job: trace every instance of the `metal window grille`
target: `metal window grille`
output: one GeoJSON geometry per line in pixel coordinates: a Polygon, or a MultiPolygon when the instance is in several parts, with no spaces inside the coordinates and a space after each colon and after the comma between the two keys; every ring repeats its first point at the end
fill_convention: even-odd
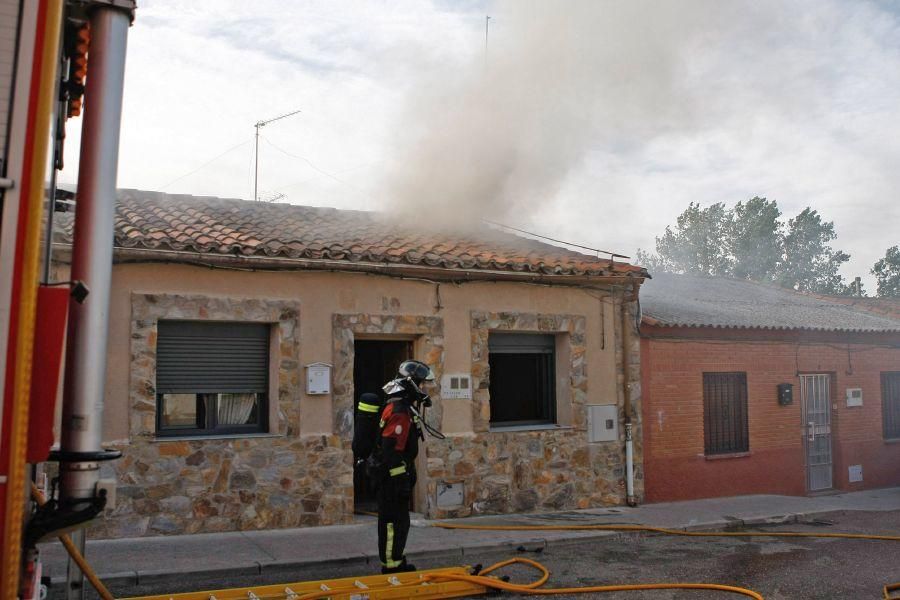
{"type": "Polygon", "coordinates": [[[491,415],[490,422],[501,426],[554,423],[556,418],[555,361],[555,336],[538,334],[493,333],[489,337],[489,386],[491,415]]]}
{"type": "Polygon", "coordinates": [[[745,452],[749,450],[749,437],[746,372],[731,372],[729,373],[703,373],[704,403],[704,425],[705,453],[709,455],[726,453],[745,452]]]}
{"type": "Polygon", "coordinates": [[[160,321],[158,325],[156,389],[157,395],[157,432],[161,435],[257,432],[268,430],[267,414],[270,328],[269,324],[221,322],[160,321]],[[175,424],[169,417],[177,402],[182,413],[175,424]]]}
{"type": "Polygon", "coordinates": [[[884,372],[881,374],[883,419],[884,437],[887,439],[895,439],[900,438],[900,372],[884,372]]]}

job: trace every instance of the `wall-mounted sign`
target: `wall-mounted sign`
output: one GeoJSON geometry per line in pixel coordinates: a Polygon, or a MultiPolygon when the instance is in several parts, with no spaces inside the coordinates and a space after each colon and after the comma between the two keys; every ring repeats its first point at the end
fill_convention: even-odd
{"type": "Polygon", "coordinates": [[[331,370],[332,365],[327,363],[319,362],[306,365],[307,375],[307,380],[306,393],[309,395],[319,395],[330,394],[331,370]]]}

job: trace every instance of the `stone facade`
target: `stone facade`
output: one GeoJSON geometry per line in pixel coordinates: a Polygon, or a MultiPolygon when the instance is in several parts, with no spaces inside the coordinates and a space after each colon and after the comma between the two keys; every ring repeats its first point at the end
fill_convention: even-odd
{"type": "Polygon", "coordinates": [[[103,477],[114,477],[118,482],[117,506],[93,526],[92,537],[113,537],[255,529],[343,523],[352,519],[352,456],[347,439],[337,436],[299,436],[299,306],[291,301],[228,298],[201,296],[133,294],[131,327],[130,438],[128,445],[120,445],[124,458],[103,465],[103,477]],[[157,323],[161,319],[226,320],[272,323],[270,407],[270,433],[245,436],[169,440],[155,436],[156,394],[155,388],[157,323]]]}
{"type": "MultiPolygon", "coordinates": [[[[449,438],[443,442],[430,441],[427,445],[428,487],[428,515],[440,518],[480,514],[580,508],[623,503],[625,498],[624,481],[624,456],[620,442],[588,444],[585,400],[587,396],[585,318],[577,315],[537,314],[507,312],[497,313],[473,311],[471,317],[474,435],[449,438]],[[565,351],[568,388],[562,401],[570,404],[570,422],[557,429],[524,431],[512,430],[490,430],[490,413],[488,339],[491,331],[510,331],[552,333],[562,338],[565,351]],[[457,508],[438,508],[435,504],[437,487],[443,483],[463,483],[465,501],[457,508]]],[[[638,455],[637,470],[641,473],[638,455]]]]}
{"type": "MultiPolygon", "coordinates": [[[[113,445],[123,450],[123,459],[103,465],[103,477],[114,477],[118,484],[117,506],[93,527],[92,537],[118,537],[341,524],[353,519],[353,479],[352,452],[354,340],[359,339],[406,339],[414,344],[414,355],[432,365],[439,381],[445,366],[445,319],[449,317],[411,314],[331,313],[332,394],[330,400],[332,423],[331,434],[301,435],[302,366],[300,359],[300,304],[293,301],[194,295],[133,293],[131,297],[128,441],[113,445]],[[169,439],[156,437],[156,339],[159,319],[222,320],[271,323],[269,434],[169,439]]],[[[568,509],[624,503],[624,427],[617,442],[588,444],[586,406],[589,396],[588,352],[600,351],[599,342],[587,340],[587,318],[581,314],[471,311],[454,317],[457,328],[468,326],[473,387],[471,431],[448,436],[444,441],[429,437],[421,450],[420,480],[416,494],[416,508],[431,518],[497,513],[568,509]],[[488,339],[491,331],[515,331],[556,335],[559,426],[532,430],[490,429],[488,339]],[[438,485],[461,482],[465,490],[459,507],[437,506],[438,485]]],[[[643,496],[640,429],[639,344],[636,335],[629,353],[630,369],[623,368],[620,320],[615,325],[618,401],[621,418],[624,384],[631,387],[634,406],[636,495],[643,496]]],[[[439,388],[433,392],[434,406],[425,414],[429,423],[441,429],[445,410],[439,388]]],[[[610,305],[620,308],[621,297],[611,298],[610,305]]],[[[304,318],[322,319],[322,312],[304,318]]]]}

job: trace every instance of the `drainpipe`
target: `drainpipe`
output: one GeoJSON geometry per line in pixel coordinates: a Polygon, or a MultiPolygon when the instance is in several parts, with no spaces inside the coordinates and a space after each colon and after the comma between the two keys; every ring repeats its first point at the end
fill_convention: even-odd
{"type": "Polygon", "coordinates": [[[101,461],[116,458],[120,453],[101,448],[103,406],[105,387],[108,325],[112,264],[116,182],[127,33],[133,16],[134,0],[98,0],[87,5],[91,28],[91,37],[80,155],[71,273],[71,279],[83,282],[90,292],[82,303],[70,302],[60,451],[54,456],[60,463],[60,509],[65,512],[89,514],[93,505],[95,513],[101,511],[105,500],[97,491],[101,461]]]}
{"type": "Polygon", "coordinates": [[[630,506],[636,506],[637,502],[634,490],[633,432],[633,413],[631,393],[630,370],[630,363],[633,323],[630,318],[631,314],[628,304],[636,300],[638,292],[638,283],[633,281],[631,294],[623,293],[621,307],[622,349],[624,380],[624,408],[625,430],[626,470],[626,503],[630,506]]]}

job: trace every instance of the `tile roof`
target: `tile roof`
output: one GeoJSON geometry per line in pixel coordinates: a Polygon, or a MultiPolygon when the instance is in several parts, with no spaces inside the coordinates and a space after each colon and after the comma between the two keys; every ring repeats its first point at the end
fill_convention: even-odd
{"type": "Polygon", "coordinates": [[[887,312],[880,314],[861,303],[853,303],[844,298],[835,298],[801,293],[771,285],[719,277],[661,274],[641,285],[640,296],[642,312],[646,324],[666,326],[769,329],[789,330],[793,329],[865,332],[900,332],[900,314],[887,312]]]}
{"type": "MultiPolygon", "coordinates": [[[[232,256],[249,256],[426,266],[435,268],[502,271],[537,274],[602,276],[630,274],[640,277],[647,276],[643,268],[569,250],[481,225],[473,231],[457,234],[399,225],[381,213],[281,204],[268,204],[235,199],[168,194],[122,188],[119,192],[115,222],[115,243],[118,248],[158,249],[232,256]]],[[[57,240],[71,244],[73,223],[70,215],[61,215],[57,240]]]]}

